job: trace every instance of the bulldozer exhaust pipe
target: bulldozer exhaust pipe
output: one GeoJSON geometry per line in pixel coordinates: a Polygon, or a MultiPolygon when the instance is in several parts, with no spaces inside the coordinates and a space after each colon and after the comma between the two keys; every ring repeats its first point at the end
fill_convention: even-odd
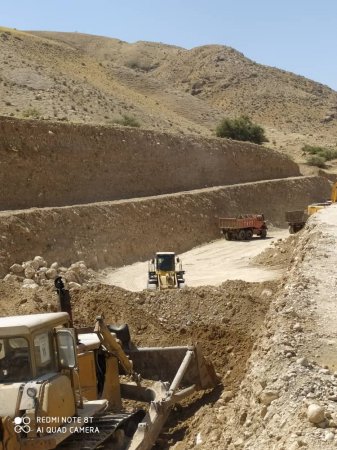
{"type": "Polygon", "coordinates": [[[64,312],[68,313],[68,314],[70,318],[70,324],[72,328],[73,326],[72,308],[71,306],[70,295],[69,290],[65,289],[64,283],[63,282],[62,277],[59,277],[55,278],[54,283],[59,299],[59,303],[61,311],[64,312]]]}

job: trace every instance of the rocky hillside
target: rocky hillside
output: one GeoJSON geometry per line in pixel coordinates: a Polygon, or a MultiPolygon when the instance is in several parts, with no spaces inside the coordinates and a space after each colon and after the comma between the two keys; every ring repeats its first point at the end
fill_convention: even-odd
{"type": "Polygon", "coordinates": [[[116,39],[73,33],[39,32],[23,32],[1,28],[0,33],[0,114],[13,116],[112,125],[124,115],[132,116],[145,128],[182,133],[194,133],[209,136],[213,134],[215,126],[221,117],[247,114],[266,127],[271,146],[300,157],[303,143],[334,145],[337,128],[337,93],[326,86],[287,72],[258,64],[232,48],[216,45],[209,45],[188,50],[163,44],[146,42],[127,43],[116,39]]]}

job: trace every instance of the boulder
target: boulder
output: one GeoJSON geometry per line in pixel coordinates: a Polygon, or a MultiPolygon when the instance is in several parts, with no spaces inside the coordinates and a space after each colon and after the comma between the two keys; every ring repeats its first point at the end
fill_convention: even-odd
{"type": "Polygon", "coordinates": [[[310,404],[307,410],[307,416],[310,422],[315,424],[319,424],[325,420],[325,412],[323,407],[319,405],[315,404],[310,404]]]}

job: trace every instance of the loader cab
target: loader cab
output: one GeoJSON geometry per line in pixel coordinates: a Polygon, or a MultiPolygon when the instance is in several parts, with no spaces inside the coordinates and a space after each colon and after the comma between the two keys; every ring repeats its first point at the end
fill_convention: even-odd
{"type": "Polygon", "coordinates": [[[175,253],[171,252],[163,253],[161,252],[159,253],[160,252],[156,253],[156,269],[160,271],[170,272],[174,272],[175,270],[175,253]]]}
{"type": "Polygon", "coordinates": [[[183,288],[185,285],[184,272],[182,268],[182,263],[179,257],[178,258],[174,252],[157,252],[155,258],[149,262],[147,288],[150,289],[164,289],[183,288]]]}

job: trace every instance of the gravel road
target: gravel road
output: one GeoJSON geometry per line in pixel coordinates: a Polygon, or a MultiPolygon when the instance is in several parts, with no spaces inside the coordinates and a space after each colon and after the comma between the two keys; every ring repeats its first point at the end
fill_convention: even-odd
{"type": "MultiPolygon", "coordinates": [[[[186,272],[185,277],[187,286],[219,285],[226,280],[236,280],[238,279],[250,282],[260,282],[275,279],[279,277],[281,273],[279,270],[271,269],[270,270],[260,267],[253,266],[250,262],[252,258],[259,254],[275,240],[287,237],[289,234],[287,230],[274,229],[269,232],[269,236],[265,239],[255,237],[250,241],[227,241],[223,238],[205,245],[199,246],[187,252],[180,255],[183,263],[183,267],[186,272]]],[[[115,285],[133,291],[140,291],[146,288],[148,264],[148,262],[138,262],[131,265],[116,269],[106,269],[101,273],[103,274],[102,281],[104,284],[115,285]]],[[[174,249],[158,249],[158,251],[170,250],[174,249]]]]}

